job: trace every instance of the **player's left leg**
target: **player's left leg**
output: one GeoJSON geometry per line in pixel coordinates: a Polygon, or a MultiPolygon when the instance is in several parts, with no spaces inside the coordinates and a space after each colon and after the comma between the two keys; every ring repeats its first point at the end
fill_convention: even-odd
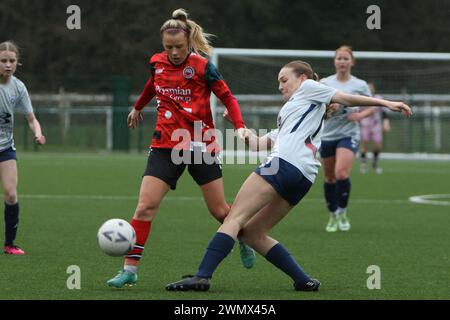
{"type": "Polygon", "coordinates": [[[350,230],[351,225],[347,216],[347,208],[350,196],[351,186],[350,178],[349,178],[354,159],[355,159],[355,153],[352,149],[344,148],[338,148],[336,154],[336,164],[335,168],[336,184],[338,203],[337,215],[338,221],[338,226],[341,231],[346,231],[350,230]]]}
{"type": "Polygon", "coordinates": [[[209,211],[214,218],[222,224],[229,212],[230,207],[225,198],[224,193],[223,178],[219,178],[207,183],[200,186],[206,205],[209,211]]]}
{"type": "Polygon", "coordinates": [[[321,156],[321,161],[323,165],[324,179],[324,196],[329,213],[329,217],[328,222],[325,229],[328,232],[336,232],[338,229],[337,221],[336,212],[338,205],[337,201],[336,184],[335,170],[336,152],[336,148],[339,141],[335,140],[333,141],[322,141],[320,152],[321,156]]]}
{"type": "Polygon", "coordinates": [[[17,192],[18,177],[17,172],[17,165],[15,159],[0,162],[0,174],[1,182],[4,192],[5,210],[4,208],[5,230],[4,252],[7,254],[20,255],[26,253],[21,249],[14,245],[17,233],[19,221],[19,206],[17,192]]]}
{"type": "Polygon", "coordinates": [[[374,141],[373,156],[372,163],[372,167],[375,171],[377,174],[381,174],[383,171],[384,170],[380,167],[379,166],[378,161],[379,163],[379,157],[381,150],[381,144],[379,143],[375,143],[374,141]]]}
{"type": "Polygon", "coordinates": [[[243,236],[248,243],[252,245],[256,251],[262,255],[271,263],[289,276],[294,282],[294,288],[299,291],[317,291],[320,284],[318,280],[312,278],[306,274],[296,260],[284,246],[276,240],[267,235],[274,226],[289,213],[293,206],[281,197],[275,197],[275,199],[257,213],[243,228],[243,236]]]}
{"type": "Polygon", "coordinates": [[[329,219],[325,229],[328,232],[335,232],[338,230],[336,212],[338,206],[336,189],[335,166],[336,156],[332,156],[330,157],[322,158],[322,161],[324,173],[324,195],[326,203],[329,213],[329,219]]]}
{"type": "Polygon", "coordinates": [[[368,144],[371,139],[370,127],[366,126],[361,126],[360,131],[360,139],[361,137],[360,146],[360,172],[363,174],[367,172],[367,158],[368,144]]]}
{"type": "Polygon", "coordinates": [[[367,151],[368,141],[362,139],[360,143],[360,173],[364,174],[367,173],[367,151]]]}
{"type": "Polygon", "coordinates": [[[378,166],[379,157],[382,147],[382,130],[381,126],[375,130],[373,134],[373,153],[372,166],[375,171],[378,175],[382,173],[382,168],[378,166]]]}

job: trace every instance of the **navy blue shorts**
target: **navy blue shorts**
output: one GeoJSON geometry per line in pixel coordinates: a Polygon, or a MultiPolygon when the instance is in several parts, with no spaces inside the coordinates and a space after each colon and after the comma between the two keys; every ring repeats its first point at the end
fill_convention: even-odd
{"type": "Polygon", "coordinates": [[[350,150],[354,153],[356,154],[359,148],[359,141],[350,137],[346,137],[338,140],[326,141],[322,140],[321,146],[320,149],[320,154],[321,158],[323,158],[332,157],[336,155],[336,149],[339,148],[345,148],[350,150]]]}
{"type": "Polygon", "coordinates": [[[15,148],[14,150],[11,146],[10,148],[4,150],[0,152],[0,162],[2,162],[10,160],[17,160],[16,153],[15,148]]]}
{"type": "Polygon", "coordinates": [[[259,175],[264,179],[276,190],[279,195],[293,206],[297,205],[306,194],[312,186],[312,182],[307,179],[301,172],[300,170],[288,162],[280,158],[275,157],[267,163],[257,168],[254,172],[259,175]]]}

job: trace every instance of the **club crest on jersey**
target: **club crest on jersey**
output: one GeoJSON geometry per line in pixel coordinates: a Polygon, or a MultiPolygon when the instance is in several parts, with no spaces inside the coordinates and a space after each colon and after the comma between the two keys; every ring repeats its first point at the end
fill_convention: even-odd
{"type": "Polygon", "coordinates": [[[190,79],[194,77],[195,73],[195,72],[194,68],[190,66],[186,66],[183,71],[183,75],[186,79],[190,79]]]}

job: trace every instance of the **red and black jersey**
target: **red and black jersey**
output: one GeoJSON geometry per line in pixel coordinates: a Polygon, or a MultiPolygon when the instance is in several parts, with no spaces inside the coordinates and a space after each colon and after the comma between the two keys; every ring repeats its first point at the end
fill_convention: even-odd
{"type": "Polygon", "coordinates": [[[149,101],[156,95],[158,112],[155,132],[151,144],[151,148],[180,148],[185,149],[194,146],[209,146],[215,139],[213,119],[210,106],[210,96],[212,91],[220,99],[227,109],[236,129],[244,127],[244,124],[238,103],[215,66],[205,58],[192,52],[181,65],[174,65],[169,60],[165,51],[152,56],[150,60],[151,68],[151,75],[134,107],[137,110],[142,110],[149,101]],[[180,147],[181,140],[187,143],[180,147]],[[176,131],[173,137],[171,135],[176,131]]]}

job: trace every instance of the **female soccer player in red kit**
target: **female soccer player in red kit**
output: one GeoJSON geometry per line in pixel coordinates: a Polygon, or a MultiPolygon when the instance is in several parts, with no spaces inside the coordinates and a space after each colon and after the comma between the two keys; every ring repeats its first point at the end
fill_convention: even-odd
{"type": "MultiPolygon", "coordinates": [[[[187,13],[183,8],[173,11],[172,17],[163,24],[160,30],[164,51],[153,55],[150,60],[151,75],[144,89],[128,117],[128,127],[135,128],[143,118],[141,112],[147,103],[156,95],[158,115],[146,169],[141,185],[138,203],[131,224],[136,232],[136,246],[126,256],[123,270],[115,277],[107,282],[108,286],[119,287],[136,284],[137,278],[137,267],[150,232],[152,221],[164,197],[170,189],[175,190],[177,181],[187,166],[190,174],[200,187],[209,211],[219,222],[223,222],[230,209],[225,199],[221,167],[217,154],[218,150],[215,141],[213,120],[209,99],[212,91],[226,107],[239,136],[242,135],[244,124],[238,103],[214,65],[200,54],[210,55],[212,49],[208,42],[209,34],[204,33],[202,27],[186,17],[187,13]]],[[[240,247],[242,261],[247,268],[251,268],[255,259],[254,250],[242,243],[240,247]]]]}

